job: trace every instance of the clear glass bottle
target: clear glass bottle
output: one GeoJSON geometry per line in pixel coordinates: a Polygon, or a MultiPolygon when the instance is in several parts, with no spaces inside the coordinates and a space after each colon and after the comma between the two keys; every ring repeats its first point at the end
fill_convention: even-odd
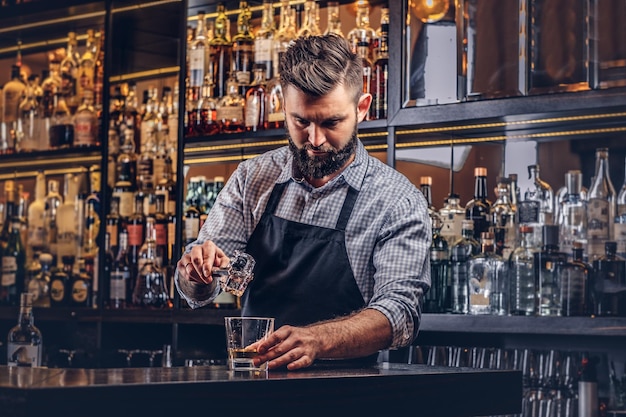
{"type": "MultiPolygon", "coordinates": [[[[372,73],[373,69],[372,62],[368,57],[369,50],[369,46],[364,42],[359,42],[357,45],[357,54],[361,60],[362,64],[362,77],[363,81],[362,86],[362,92],[365,94],[369,94],[372,83],[372,73]]],[[[369,112],[366,116],[366,120],[370,120],[370,115],[369,112]]]]}
{"type": "Polygon", "coordinates": [[[1,262],[2,269],[0,287],[0,305],[11,306],[17,306],[20,301],[20,295],[24,290],[25,266],[26,259],[25,250],[21,239],[20,232],[21,226],[18,218],[13,215],[11,223],[11,229],[6,246],[2,248],[1,255],[2,255],[1,262]]]}
{"type": "Polygon", "coordinates": [[[184,237],[185,235],[184,244],[187,245],[193,242],[197,239],[200,228],[200,211],[197,206],[198,199],[197,195],[197,191],[199,184],[199,179],[196,177],[192,177],[188,183],[185,214],[184,219],[184,237]]]}
{"type": "Polygon", "coordinates": [[[469,314],[478,315],[483,315],[487,314],[496,315],[504,315],[508,314],[508,293],[507,262],[500,256],[495,253],[494,240],[494,235],[490,232],[483,232],[481,235],[481,253],[471,258],[468,262],[468,283],[469,305],[469,314]]]}
{"type": "Polygon", "coordinates": [[[244,116],[245,100],[238,92],[238,84],[235,78],[229,77],[227,84],[227,94],[218,101],[217,108],[217,120],[223,133],[240,133],[245,131],[245,120],[244,116]]]}
{"type": "MultiPolygon", "coordinates": [[[[439,215],[443,222],[443,226],[440,234],[447,239],[450,248],[462,235],[463,222],[465,221],[465,210],[460,204],[460,199],[459,195],[452,193],[445,199],[443,207],[439,211],[439,215]]],[[[472,223],[472,231],[473,229],[473,221],[472,223]]]]}
{"type": "Polygon", "coordinates": [[[28,292],[31,293],[32,297],[33,306],[46,308],[50,307],[50,283],[52,272],[52,264],[53,260],[51,255],[47,253],[37,253],[37,262],[39,266],[39,272],[35,274],[28,283],[28,292]]]}
{"type": "Polygon", "coordinates": [[[510,200],[510,180],[507,178],[499,178],[496,189],[496,199],[490,209],[491,221],[495,238],[496,253],[508,261],[511,254],[517,245],[517,235],[516,231],[517,227],[516,221],[516,214],[510,200]]]}
{"type": "Polygon", "coordinates": [[[473,234],[473,221],[469,220],[463,220],[462,225],[461,237],[451,246],[450,253],[451,294],[452,304],[452,313],[463,314],[467,314],[469,310],[468,287],[468,263],[469,259],[479,254],[481,247],[479,242],[474,239],[473,234]]]}
{"type": "Polygon", "coordinates": [[[273,49],[276,30],[274,22],[274,9],[271,0],[264,0],[261,24],[254,37],[254,60],[255,64],[264,66],[265,70],[265,82],[273,77],[273,49]]]}
{"type": "MultiPolygon", "coordinates": [[[[368,0],[358,0],[356,3],[356,20],[355,27],[349,31],[346,37],[351,45],[353,53],[357,53],[357,50],[359,42],[367,43],[373,52],[373,41],[376,37],[375,29],[371,28],[369,19],[370,13],[370,6],[368,0]]],[[[367,56],[371,60],[375,58],[371,53],[367,56]]]]}
{"type": "Polygon", "coordinates": [[[278,67],[281,56],[286,50],[290,42],[296,38],[297,34],[294,28],[294,22],[292,22],[292,17],[291,8],[289,0],[280,0],[281,7],[280,8],[280,18],[278,30],[277,29],[273,50],[273,78],[278,77],[278,67]]]}
{"type": "Polygon", "coordinates": [[[156,145],[156,135],[159,123],[158,106],[158,90],[155,86],[150,86],[147,93],[147,99],[145,103],[145,110],[141,117],[140,127],[139,148],[137,152],[140,154],[146,151],[147,147],[151,147],[151,151],[154,152],[156,145]]]}
{"type": "Polygon", "coordinates": [[[520,246],[516,247],[510,256],[509,260],[510,286],[510,314],[515,315],[533,316],[537,314],[538,310],[536,302],[537,300],[537,288],[535,282],[535,253],[540,249],[534,245],[534,236],[532,227],[527,225],[522,225],[519,227],[520,237],[520,246]]]}
{"type": "Polygon", "coordinates": [[[587,217],[586,202],[581,198],[582,178],[582,173],[577,170],[570,170],[565,175],[565,182],[566,192],[560,205],[558,222],[560,233],[560,250],[571,255],[575,242],[581,242],[585,247],[587,242],[587,217]]]}
{"type": "Polygon", "coordinates": [[[317,23],[316,16],[316,0],[306,0],[304,4],[304,16],[302,25],[300,29],[297,34],[298,37],[316,36],[321,35],[321,31],[317,23]]]}
{"type": "Polygon", "coordinates": [[[165,212],[168,214],[176,214],[176,203],[177,199],[176,184],[173,177],[172,170],[172,159],[167,159],[165,164],[162,178],[158,181],[155,193],[157,195],[163,195],[165,200],[165,212]]]}
{"type": "Polygon", "coordinates": [[[67,105],[72,115],[78,106],[77,87],[78,64],[79,58],[77,50],[77,41],[76,32],[68,32],[68,43],[66,48],[65,55],[60,64],[62,82],[61,87],[61,92],[67,101],[67,105]]]}
{"type": "Polygon", "coordinates": [[[490,215],[491,202],[487,198],[487,169],[483,167],[476,167],[474,170],[475,183],[474,181],[474,197],[465,205],[465,213],[466,219],[473,220],[474,226],[474,238],[477,240],[481,239],[481,234],[484,232],[488,232],[491,224],[490,215]]]}
{"type": "Polygon", "coordinates": [[[6,180],[4,184],[4,190],[5,196],[4,205],[4,219],[1,232],[0,233],[0,249],[5,247],[8,241],[11,230],[12,219],[16,212],[17,203],[16,198],[15,181],[11,180],[6,180]]]}
{"type": "Polygon", "coordinates": [[[109,286],[109,301],[108,306],[112,309],[121,309],[126,308],[130,299],[131,289],[130,291],[131,275],[131,271],[130,262],[128,258],[128,234],[124,229],[119,236],[119,247],[112,266],[111,267],[109,286]]]}
{"type": "MultiPolygon", "coordinates": [[[[617,243],[617,254],[622,257],[626,257],[626,173],[624,177],[624,182],[617,197],[616,206],[616,214],[613,227],[613,238],[617,243]]],[[[626,161],[625,163],[625,170],[626,168],[626,161]]]]}
{"type": "Polygon", "coordinates": [[[231,70],[232,43],[229,38],[228,30],[229,24],[224,5],[221,1],[217,6],[217,16],[214,21],[214,37],[209,41],[210,55],[210,67],[208,72],[212,78],[211,81],[215,88],[216,97],[222,97],[227,94],[227,87],[226,83],[231,70]]]}
{"type": "Polygon", "coordinates": [[[587,208],[587,237],[588,241],[587,252],[590,261],[592,261],[602,256],[604,252],[604,243],[608,240],[612,239],[612,235],[616,210],[616,194],[609,173],[609,150],[606,148],[598,148],[596,151],[595,175],[588,193],[587,208]]]}
{"type": "Polygon", "coordinates": [[[328,34],[333,33],[343,37],[345,36],[342,30],[341,25],[340,10],[340,6],[338,1],[328,1],[327,4],[327,26],[326,30],[323,34],[328,34]]]}
{"type": "Polygon", "coordinates": [[[559,274],[560,267],[567,262],[568,254],[559,251],[559,227],[556,225],[544,225],[542,228],[542,239],[543,245],[541,250],[535,253],[535,282],[537,283],[538,313],[541,316],[562,316],[562,285],[559,274]]]}
{"type": "Polygon", "coordinates": [[[370,109],[370,120],[387,119],[388,97],[388,84],[389,62],[388,37],[389,29],[389,9],[385,7],[381,9],[381,24],[378,44],[372,71],[370,92],[372,95],[372,103],[370,109]]]}
{"type": "Polygon", "coordinates": [[[43,124],[40,122],[43,120],[35,93],[37,75],[30,75],[27,87],[20,101],[16,131],[16,150],[22,152],[26,152],[39,150],[41,139],[43,124]]]}
{"type": "Polygon", "coordinates": [[[430,251],[431,287],[424,297],[424,312],[429,313],[442,313],[451,311],[451,302],[450,267],[447,241],[440,234],[442,223],[438,216],[431,218],[432,232],[432,241],[430,251]]]}
{"type": "Polygon", "coordinates": [[[161,268],[157,255],[155,229],[150,227],[151,235],[146,237],[146,248],[145,252],[142,256],[132,296],[132,301],[134,305],[144,308],[152,308],[157,309],[170,308],[171,304],[167,290],[165,286],[165,276],[161,268]]]}
{"type": "Polygon", "coordinates": [[[118,197],[120,201],[119,212],[121,217],[126,218],[132,215],[134,207],[134,196],[137,189],[136,185],[137,167],[137,157],[134,151],[135,147],[134,140],[134,131],[130,126],[124,129],[124,140],[121,146],[121,152],[117,159],[117,170],[116,181],[112,195],[118,197]]]}
{"type": "Polygon", "coordinates": [[[84,92],[87,90],[91,91],[93,102],[93,93],[95,86],[95,68],[96,56],[98,52],[98,44],[96,41],[94,29],[87,29],[87,37],[84,50],[78,62],[77,79],[77,97],[84,97],[84,92]]]}
{"type": "Polygon", "coordinates": [[[35,186],[35,199],[29,204],[28,211],[28,237],[27,244],[31,252],[41,251],[45,250],[46,246],[45,223],[44,218],[45,212],[46,178],[44,172],[40,169],[36,175],[35,186]]]}
{"type": "Polygon", "coordinates": [[[541,246],[542,228],[543,225],[553,225],[554,203],[554,196],[551,186],[540,178],[540,168],[537,164],[528,166],[528,178],[532,180],[532,185],[526,191],[524,195],[524,199],[519,205],[519,223],[532,226],[534,231],[535,245],[541,246]]]}
{"type": "Polygon", "coordinates": [[[605,255],[593,260],[593,267],[595,284],[593,290],[595,314],[599,316],[615,316],[626,317],[626,260],[616,254],[617,244],[613,241],[607,241],[605,244],[605,255]]]}
{"type": "Polygon", "coordinates": [[[589,286],[591,284],[593,276],[593,270],[592,266],[584,262],[583,257],[584,248],[582,242],[576,241],[572,247],[572,260],[561,267],[560,276],[562,287],[563,300],[562,311],[562,316],[584,316],[591,313],[590,308],[591,292],[589,286]]]}
{"type": "Polygon", "coordinates": [[[49,252],[57,262],[61,259],[58,256],[58,219],[57,217],[58,209],[63,202],[63,199],[59,192],[59,182],[56,180],[48,180],[48,192],[45,198],[45,202],[44,223],[46,239],[47,239],[46,245],[49,252]]]}
{"type": "Polygon", "coordinates": [[[42,366],[42,352],[43,348],[41,331],[34,325],[34,317],[32,311],[32,296],[26,292],[20,294],[20,310],[17,325],[9,330],[7,341],[7,366],[34,367],[42,366]]]}
{"type": "Polygon", "coordinates": [[[3,143],[0,143],[0,153],[11,153],[15,152],[15,138],[11,139],[9,133],[11,130],[15,130],[17,122],[19,118],[19,106],[26,89],[26,85],[22,80],[20,74],[20,66],[14,64],[11,68],[11,79],[4,86],[1,91],[0,101],[3,105],[2,110],[3,110],[1,122],[4,126],[5,132],[3,132],[6,136],[1,138],[3,143]]]}
{"type": "Polygon", "coordinates": [[[237,20],[237,32],[232,41],[232,63],[231,74],[236,79],[239,86],[239,93],[243,95],[250,84],[252,79],[252,69],[254,62],[254,47],[255,39],[251,32],[250,24],[251,14],[247,1],[239,1],[239,12],[237,20]]]}
{"type": "Polygon", "coordinates": [[[209,47],[205,25],[205,11],[198,11],[197,16],[197,25],[195,31],[195,35],[189,46],[188,58],[189,60],[189,87],[190,91],[197,99],[200,95],[201,89],[209,68],[209,47]]]}
{"type": "Polygon", "coordinates": [[[82,147],[95,146],[99,146],[98,133],[98,117],[93,106],[93,90],[89,89],[84,89],[83,91],[82,102],[76,111],[73,119],[74,127],[74,146],[82,147]]]}
{"type": "Polygon", "coordinates": [[[77,209],[76,204],[78,189],[77,177],[73,174],[65,174],[64,179],[64,198],[62,204],[60,204],[57,210],[57,256],[62,257],[68,255],[75,255],[79,244],[77,209]]]}
{"type": "Polygon", "coordinates": [[[255,65],[254,72],[254,79],[250,88],[246,91],[245,98],[245,120],[246,130],[255,132],[259,130],[264,130],[267,126],[267,120],[265,108],[266,100],[266,92],[265,83],[266,85],[265,69],[263,66],[255,65]]]}
{"type": "Polygon", "coordinates": [[[212,85],[207,77],[203,86],[200,100],[197,102],[196,119],[196,125],[195,132],[199,135],[212,135],[220,132],[220,126],[217,122],[217,105],[218,101],[214,96],[213,90],[214,86],[212,85]]]}

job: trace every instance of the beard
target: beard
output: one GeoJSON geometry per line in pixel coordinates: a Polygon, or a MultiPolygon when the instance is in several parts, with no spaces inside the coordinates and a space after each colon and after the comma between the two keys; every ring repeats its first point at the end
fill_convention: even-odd
{"type": "Polygon", "coordinates": [[[357,143],[357,130],[356,125],[350,139],[343,148],[337,149],[331,146],[323,147],[315,147],[308,142],[304,144],[302,148],[298,148],[287,131],[287,135],[289,146],[294,158],[295,163],[301,174],[306,178],[311,178],[320,179],[339,171],[355,152],[357,143]],[[323,156],[308,156],[308,150],[324,151],[327,154],[323,156]]]}

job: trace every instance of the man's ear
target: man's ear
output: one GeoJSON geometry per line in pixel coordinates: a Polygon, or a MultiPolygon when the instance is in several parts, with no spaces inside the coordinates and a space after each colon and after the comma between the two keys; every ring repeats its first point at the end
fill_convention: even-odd
{"type": "Polygon", "coordinates": [[[368,93],[365,93],[360,96],[357,106],[357,112],[358,118],[357,122],[363,121],[366,117],[368,113],[372,100],[372,95],[368,93]]]}

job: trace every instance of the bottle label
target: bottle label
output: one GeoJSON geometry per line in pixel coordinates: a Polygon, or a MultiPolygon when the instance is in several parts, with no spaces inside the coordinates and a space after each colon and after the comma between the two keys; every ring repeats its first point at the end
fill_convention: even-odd
{"type": "Polygon", "coordinates": [[[2,274],[1,283],[3,287],[11,286],[16,284],[16,278],[18,266],[16,257],[12,256],[2,256],[2,274]]]}
{"type": "Polygon", "coordinates": [[[10,366],[30,367],[41,366],[41,344],[35,345],[23,343],[8,342],[7,347],[7,365],[10,366]]]}
{"type": "Polygon", "coordinates": [[[260,98],[256,95],[252,94],[246,99],[245,116],[245,123],[246,127],[254,127],[259,125],[260,112],[260,108],[262,104],[260,98]]]}
{"type": "Polygon", "coordinates": [[[96,143],[96,124],[97,122],[93,114],[86,111],[82,112],[78,112],[75,116],[74,129],[74,145],[79,146],[94,146],[96,143]]]}
{"type": "Polygon", "coordinates": [[[609,239],[609,204],[608,200],[595,198],[589,198],[587,205],[587,226],[588,248],[587,252],[590,259],[604,254],[604,242],[609,239]]]}
{"type": "Polygon", "coordinates": [[[112,193],[120,199],[119,206],[119,213],[121,217],[129,217],[133,214],[134,208],[133,206],[134,194],[132,191],[123,191],[119,192],[112,193]]]}
{"type": "Polygon", "coordinates": [[[272,112],[268,114],[268,122],[277,122],[284,121],[285,119],[285,115],[282,111],[278,111],[276,112],[272,112]]]}
{"type": "Polygon", "coordinates": [[[189,53],[189,60],[190,70],[195,70],[204,72],[205,58],[205,48],[198,48],[192,49],[189,53]]]}
{"type": "Polygon", "coordinates": [[[71,295],[74,302],[79,304],[83,304],[87,301],[88,295],[88,283],[82,279],[75,281],[72,285],[72,291],[71,295]]]}
{"type": "Polygon", "coordinates": [[[185,218],[185,237],[187,242],[194,241],[197,237],[199,232],[200,224],[200,219],[193,217],[191,218],[185,218]]]}
{"type": "Polygon", "coordinates": [[[162,223],[158,224],[155,224],[154,228],[156,233],[156,244],[164,246],[167,245],[167,234],[166,225],[162,223]]]}
{"type": "Polygon", "coordinates": [[[519,209],[519,224],[538,223],[539,221],[539,215],[540,205],[538,201],[531,200],[527,200],[519,203],[518,209],[519,209]]]}
{"type": "Polygon", "coordinates": [[[128,240],[129,246],[141,246],[143,242],[143,225],[139,224],[139,225],[128,224],[127,227],[128,236],[128,240]]]}
{"type": "Polygon", "coordinates": [[[614,223],[614,239],[617,243],[617,247],[616,252],[618,255],[623,257],[626,256],[626,223],[614,223]]]}
{"type": "Polygon", "coordinates": [[[257,38],[255,41],[255,62],[263,62],[272,61],[272,48],[274,40],[272,39],[263,39],[257,38]]]}
{"type": "Polygon", "coordinates": [[[53,280],[50,285],[50,296],[53,301],[57,302],[61,302],[64,300],[65,294],[65,286],[63,281],[59,279],[55,280],[53,280]]]}
{"type": "Polygon", "coordinates": [[[28,229],[28,244],[32,247],[43,247],[45,244],[45,230],[43,226],[43,218],[41,225],[31,225],[28,229]]]}
{"type": "Polygon", "coordinates": [[[465,218],[465,213],[450,213],[452,214],[442,215],[443,225],[440,234],[447,238],[457,238],[461,236],[462,232],[462,222],[465,218]]]}
{"type": "Polygon", "coordinates": [[[112,271],[110,277],[110,300],[126,300],[126,284],[130,278],[130,273],[127,271],[112,271]]]}
{"type": "Polygon", "coordinates": [[[248,71],[237,71],[236,74],[236,78],[239,85],[243,86],[247,86],[250,84],[251,80],[251,73],[248,71]]]}
{"type": "Polygon", "coordinates": [[[226,121],[239,121],[239,122],[243,121],[243,114],[244,109],[243,106],[221,106],[217,108],[217,120],[221,121],[225,120],[226,121]]]}
{"type": "Polygon", "coordinates": [[[118,234],[118,228],[117,224],[107,224],[106,227],[106,232],[109,236],[109,243],[111,247],[117,247],[119,243],[118,234]]]}

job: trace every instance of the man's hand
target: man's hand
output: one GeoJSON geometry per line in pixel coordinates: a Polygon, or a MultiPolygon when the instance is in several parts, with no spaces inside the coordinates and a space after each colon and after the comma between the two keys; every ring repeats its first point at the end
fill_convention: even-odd
{"type": "Polygon", "coordinates": [[[179,277],[196,283],[211,284],[213,280],[211,273],[214,268],[226,268],[229,263],[229,259],[221,249],[216,246],[214,242],[207,241],[202,244],[194,246],[189,252],[181,257],[177,264],[177,268],[179,277]]]}
{"type": "Polygon", "coordinates": [[[269,369],[285,367],[289,370],[295,370],[311,366],[316,359],[344,359],[364,357],[389,347],[392,337],[391,325],[385,315],[375,309],[365,309],[357,313],[337,319],[313,324],[305,327],[283,326],[268,336],[266,340],[255,343],[259,355],[253,360],[257,366],[264,362],[268,362],[269,369]]]}

